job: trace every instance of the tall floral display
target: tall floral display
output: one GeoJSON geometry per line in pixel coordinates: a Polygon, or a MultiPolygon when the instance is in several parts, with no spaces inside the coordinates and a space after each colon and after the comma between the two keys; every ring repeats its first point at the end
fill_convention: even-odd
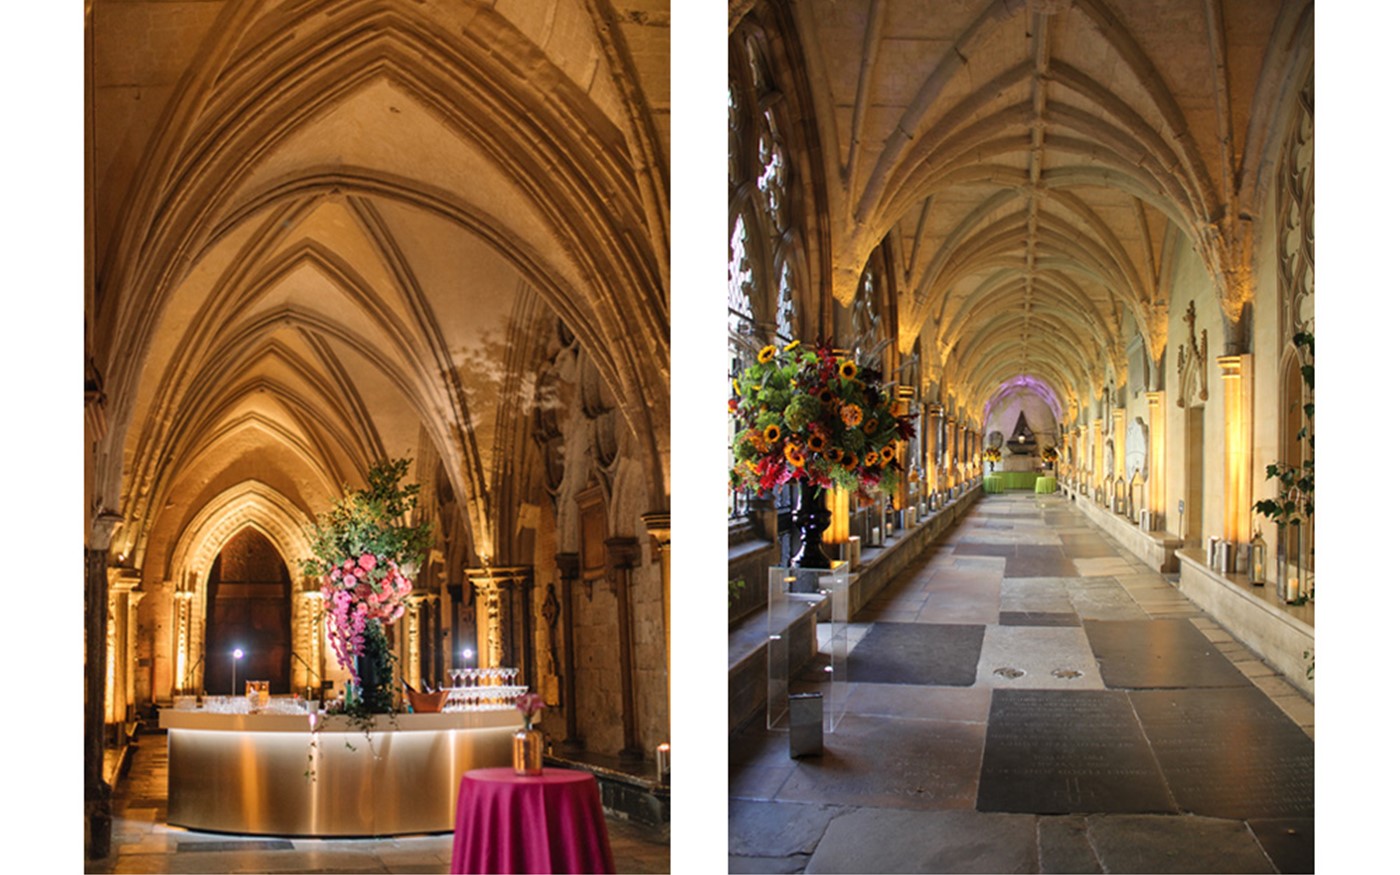
{"type": "Polygon", "coordinates": [[[733,446],[735,464],[730,475],[732,487],[747,487],[761,497],[794,480],[802,486],[800,502],[794,516],[804,540],[793,564],[803,567],[823,567],[827,561],[820,548],[820,536],[831,516],[824,508],[824,491],[835,485],[851,491],[861,502],[873,502],[876,491],[894,492],[900,483],[897,443],[914,434],[910,418],[895,413],[892,397],[877,368],[840,354],[827,344],[809,345],[794,341],[783,347],[767,346],[758,351],[757,360],[735,380],[729,407],[739,426],[733,446]]]}
{"type": "Polygon", "coordinates": [[[304,574],[321,578],[330,641],[339,664],[350,672],[360,697],[346,704],[364,713],[384,713],[392,710],[392,659],[385,629],[404,614],[407,596],[412,590],[411,575],[420,563],[430,543],[431,524],[412,525],[409,521],[417,502],[418,484],[400,485],[410,465],[408,458],[377,463],[368,473],[368,488],[354,492],[334,505],[331,510],[319,517],[309,533],[315,558],[303,561],[304,574]]]}

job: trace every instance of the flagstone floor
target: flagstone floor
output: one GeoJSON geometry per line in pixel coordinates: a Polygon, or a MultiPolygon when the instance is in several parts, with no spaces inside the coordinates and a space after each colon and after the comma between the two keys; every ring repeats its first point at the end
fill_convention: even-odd
{"type": "MultiPolygon", "coordinates": [[[[118,783],[114,797],[113,854],[104,860],[87,863],[89,873],[447,873],[450,869],[453,835],[449,834],[387,838],[343,839],[308,839],[214,834],[170,826],[165,823],[167,799],[167,756],[164,736],[158,734],[141,737],[127,776],[118,783]]],[[[670,871],[669,839],[663,830],[642,826],[609,816],[606,823],[618,873],[666,873],[670,871]]]]}
{"type": "MultiPolygon", "coordinates": [[[[1177,592],[1172,582],[1147,568],[1094,527],[1062,497],[1010,492],[987,497],[888,587],[849,625],[846,711],[819,755],[792,759],[787,732],[767,730],[762,719],[730,739],[729,853],[732,872],[1313,872],[1313,704],[1177,592]]],[[[798,682],[795,692],[819,687],[798,682]]]]}

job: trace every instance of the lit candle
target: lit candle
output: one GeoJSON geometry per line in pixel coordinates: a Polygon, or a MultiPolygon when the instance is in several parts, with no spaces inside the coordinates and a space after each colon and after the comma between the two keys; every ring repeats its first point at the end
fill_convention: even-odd
{"type": "Polygon", "coordinates": [[[663,743],[658,746],[656,751],[657,773],[657,779],[659,783],[669,785],[670,760],[670,748],[668,743],[663,743]]]}
{"type": "Polygon", "coordinates": [[[1297,578],[1289,578],[1286,590],[1286,600],[1290,602],[1297,600],[1299,593],[1299,582],[1297,578]]]}

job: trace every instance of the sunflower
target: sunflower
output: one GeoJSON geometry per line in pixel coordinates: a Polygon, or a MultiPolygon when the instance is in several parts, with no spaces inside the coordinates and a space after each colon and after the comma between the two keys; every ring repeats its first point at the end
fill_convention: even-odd
{"type": "Polygon", "coordinates": [[[808,449],[815,453],[820,453],[824,450],[826,442],[825,438],[819,434],[813,434],[808,437],[807,445],[808,449]]]}
{"type": "Polygon", "coordinates": [[[766,364],[774,358],[777,352],[777,348],[772,345],[766,345],[759,351],[757,360],[761,364],[766,364]]]}
{"type": "Polygon", "coordinates": [[[883,463],[887,464],[895,458],[896,452],[894,446],[892,445],[887,445],[880,450],[880,457],[883,463]]]}
{"type": "Polygon", "coordinates": [[[866,419],[862,427],[866,435],[873,435],[878,428],[879,423],[876,417],[873,416],[866,419]]]}
{"type": "Polygon", "coordinates": [[[795,339],[785,345],[784,352],[789,352],[801,345],[801,340],[795,339]]]}
{"type": "Polygon", "coordinates": [[[861,424],[865,414],[857,404],[847,404],[842,406],[840,412],[842,421],[849,427],[855,427],[861,424]]]}
{"type": "Polygon", "coordinates": [[[859,459],[854,452],[845,452],[842,464],[845,469],[849,471],[854,469],[859,463],[859,459]]]}
{"type": "Polygon", "coordinates": [[[763,439],[769,443],[775,443],[781,436],[781,430],[779,426],[775,424],[770,424],[763,430],[763,439]]]}
{"type": "Polygon", "coordinates": [[[797,444],[789,443],[785,447],[785,456],[788,462],[792,467],[797,468],[804,467],[805,461],[800,448],[797,444]]]}
{"type": "Polygon", "coordinates": [[[864,463],[866,467],[873,467],[880,462],[880,452],[872,450],[866,454],[864,463]]]}
{"type": "Polygon", "coordinates": [[[856,377],[858,370],[856,364],[849,360],[844,360],[839,367],[839,373],[842,378],[850,381],[856,377]]]}
{"type": "Polygon", "coordinates": [[[742,390],[739,383],[737,379],[733,379],[732,382],[734,393],[737,397],[738,396],[742,395],[742,390]]]}
{"type": "Polygon", "coordinates": [[[836,397],[830,388],[822,388],[817,397],[822,404],[830,404],[834,402],[836,397]]]}
{"type": "Polygon", "coordinates": [[[824,455],[825,459],[834,464],[840,464],[843,458],[844,452],[840,447],[832,446],[825,450],[824,455]]]}

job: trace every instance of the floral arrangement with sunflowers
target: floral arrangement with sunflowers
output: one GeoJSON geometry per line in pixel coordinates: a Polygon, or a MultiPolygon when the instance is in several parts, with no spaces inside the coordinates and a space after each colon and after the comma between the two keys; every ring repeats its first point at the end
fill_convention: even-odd
{"type": "Polygon", "coordinates": [[[1041,454],[1043,462],[1047,463],[1054,463],[1058,458],[1058,451],[1053,447],[1046,447],[1042,450],[1041,454]]]}
{"type": "Polygon", "coordinates": [[[839,486],[853,493],[863,502],[873,501],[876,489],[892,493],[899,486],[901,465],[897,462],[897,442],[908,439],[915,432],[910,418],[896,413],[888,385],[882,385],[878,369],[838,353],[828,344],[809,345],[795,340],[781,348],[771,345],[760,348],[756,360],[734,382],[729,408],[739,425],[733,447],[735,464],[729,477],[733,488],[747,487],[761,497],[794,480],[823,488],[839,486]]]}
{"type": "Polygon", "coordinates": [[[1002,455],[999,448],[989,447],[984,450],[982,456],[984,462],[995,464],[1002,460],[1002,455]]]}

